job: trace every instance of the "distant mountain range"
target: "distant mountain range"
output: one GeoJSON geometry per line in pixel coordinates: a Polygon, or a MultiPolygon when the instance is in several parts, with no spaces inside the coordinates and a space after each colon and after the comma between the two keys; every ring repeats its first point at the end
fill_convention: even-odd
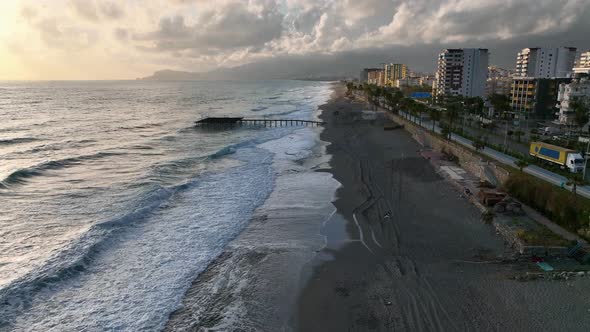
{"type": "Polygon", "coordinates": [[[195,72],[179,71],[166,69],[154,72],[151,76],[141,78],[141,80],[160,80],[164,81],[168,80],[172,81],[173,80],[206,80],[253,79],[291,79],[300,80],[323,81],[333,81],[355,77],[352,75],[347,76],[327,75],[323,76],[311,75],[306,76],[299,74],[299,76],[295,75],[255,75],[236,72],[232,72],[232,69],[220,70],[209,72],[195,72]]]}
{"type": "Polygon", "coordinates": [[[324,80],[336,80],[353,77],[357,77],[360,70],[357,63],[343,63],[339,64],[331,57],[317,57],[314,59],[308,57],[296,56],[275,58],[230,68],[221,68],[207,72],[196,72],[169,70],[160,70],[151,75],[141,79],[148,80],[223,80],[235,79],[240,80],[244,79],[251,80],[278,79],[324,80]]]}

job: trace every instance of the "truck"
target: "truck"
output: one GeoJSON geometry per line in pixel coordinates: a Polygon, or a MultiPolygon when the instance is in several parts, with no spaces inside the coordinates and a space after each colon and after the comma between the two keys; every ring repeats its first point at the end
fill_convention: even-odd
{"type": "Polygon", "coordinates": [[[559,128],[553,127],[543,127],[545,128],[541,128],[540,133],[545,136],[556,136],[561,134],[562,132],[559,128]]]}
{"type": "Polygon", "coordinates": [[[529,154],[536,158],[558,165],[562,168],[566,168],[573,173],[579,173],[583,171],[584,165],[584,160],[581,154],[577,151],[541,142],[531,142],[529,154]]]}

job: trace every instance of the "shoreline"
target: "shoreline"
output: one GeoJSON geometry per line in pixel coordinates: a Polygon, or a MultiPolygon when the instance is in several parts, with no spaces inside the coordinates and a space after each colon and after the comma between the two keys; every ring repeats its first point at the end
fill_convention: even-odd
{"type": "Polygon", "coordinates": [[[199,276],[195,278],[183,298],[181,306],[170,315],[164,331],[204,330],[209,329],[230,330],[293,331],[292,312],[301,288],[301,280],[305,266],[325,244],[325,239],[320,233],[321,225],[336,209],[330,204],[339,185],[326,170],[329,157],[325,152],[327,144],[319,139],[322,128],[300,128],[281,138],[257,146],[273,153],[272,171],[275,179],[273,190],[262,205],[256,208],[248,225],[199,276]]]}

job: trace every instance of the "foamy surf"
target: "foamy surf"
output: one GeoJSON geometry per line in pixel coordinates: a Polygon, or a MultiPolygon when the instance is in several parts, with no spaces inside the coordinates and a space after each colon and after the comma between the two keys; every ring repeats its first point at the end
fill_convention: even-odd
{"type": "Polygon", "coordinates": [[[206,271],[203,278],[196,278],[184,299],[182,307],[173,314],[164,331],[218,330],[222,331],[239,330],[265,330],[270,331],[289,330],[288,324],[304,267],[321,247],[325,246],[325,239],[321,232],[323,225],[335,211],[331,203],[339,184],[329,173],[312,171],[329,160],[325,153],[325,143],[318,140],[318,129],[305,128],[257,146],[272,153],[272,172],[276,177],[273,189],[268,198],[255,212],[253,220],[240,235],[225,248],[223,252],[206,271]]]}

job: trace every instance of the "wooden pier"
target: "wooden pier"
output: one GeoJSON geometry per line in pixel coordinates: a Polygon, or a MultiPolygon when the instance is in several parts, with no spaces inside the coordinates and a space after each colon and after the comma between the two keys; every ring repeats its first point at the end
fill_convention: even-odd
{"type": "Polygon", "coordinates": [[[242,117],[205,117],[195,122],[195,126],[200,127],[226,128],[246,126],[261,127],[277,127],[300,126],[320,126],[325,124],[325,122],[309,120],[285,119],[246,119],[242,117]]]}

